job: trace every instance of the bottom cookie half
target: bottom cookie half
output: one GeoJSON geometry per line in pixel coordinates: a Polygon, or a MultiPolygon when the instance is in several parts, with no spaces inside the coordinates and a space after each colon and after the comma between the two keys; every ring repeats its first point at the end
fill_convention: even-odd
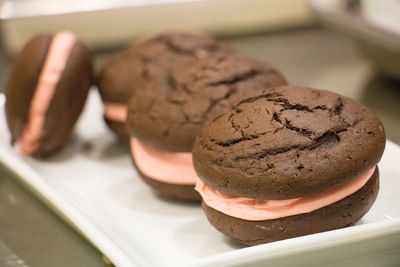
{"type": "Polygon", "coordinates": [[[132,160],[135,167],[143,181],[147,183],[154,191],[158,195],[161,197],[172,200],[188,202],[200,202],[201,198],[200,194],[194,189],[194,185],[181,184],[177,184],[165,183],[154,179],[147,176],[143,174],[137,166],[133,157],[132,156],[132,160]]]}
{"type": "Polygon", "coordinates": [[[321,208],[309,213],[296,215],[277,219],[262,221],[250,221],[232,217],[216,210],[208,206],[203,202],[203,209],[207,216],[210,223],[218,230],[233,239],[243,244],[251,246],[280,240],[309,234],[327,231],[345,227],[353,225],[366,214],[376,199],[379,189],[379,172],[377,167],[374,173],[367,183],[361,189],[349,196],[328,206],[321,208]]]}
{"type": "Polygon", "coordinates": [[[107,125],[116,135],[119,139],[125,143],[129,143],[129,141],[130,137],[126,128],[126,124],[123,122],[110,120],[106,118],[104,118],[105,121],[107,125]]]}

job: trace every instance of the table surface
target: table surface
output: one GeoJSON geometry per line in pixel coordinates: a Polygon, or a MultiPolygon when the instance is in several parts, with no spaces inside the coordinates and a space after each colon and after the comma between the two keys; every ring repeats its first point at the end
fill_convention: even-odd
{"type": "MultiPolygon", "coordinates": [[[[285,74],[290,84],[302,85],[334,91],[358,100],[375,111],[381,119],[384,125],[388,139],[400,144],[400,81],[396,81],[379,73],[369,61],[359,51],[357,42],[336,33],[318,28],[303,28],[303,29],[279,31],[260,34],[246,35],[226,38],[237,50],[246,55],[270,62],[285,74]]],[[[12,174],[0,166],[0,241],[21,258],[30,266],[105,266],[101,253],[38,200],[16,181],[12,174]]],[[[0,83],[2,90],[12,61],[0,56],[0,83]]],[[[100,54],[96,59],[97,70],[106,56],[100,54]]]]}

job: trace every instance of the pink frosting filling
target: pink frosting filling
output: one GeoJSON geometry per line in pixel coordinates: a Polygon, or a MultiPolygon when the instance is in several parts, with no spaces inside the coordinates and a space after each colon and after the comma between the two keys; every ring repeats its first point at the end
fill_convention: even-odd
{"type": "Polygon", "coordinates": [[[184,184],[195,185],[197,177],[193,166],[191,153],[171,153],[154,150],[145,146],[134,138],[131,138],[131,151],[138,169],[145,175],[150,178],[166,183],[177,184],[184,184]]]}
{"type": "Polygon", "coordinates": [[[40,138],[45,121],[45,116],[54,94],[55,90],[66,64],[72,48],[76,41],[76,38],[74,34],[70,32],[60,32],[53,37],[50,46],[44,65],[39,77],[37,86],[32,99],[29,111],[27,124],[18,142],[22,153],[28,155],[34,154],[38,150],[40,138]]]}
{"type": "Polygon", "coordinates": [[[198,179],[195,188],[201,195],[205,203],[209,206],[221,212],[233,217],[251,221],[261,221],[275,219],[300,214],[311,212],[317,209],[327,206],[344,198],[354,193],[364,186],[374,173],[375,166],[357,178],[341,186],[315,195],[298,198],[283,200],[264,200],[230,196],[223,194],[208,186],[198,179]]]}
{"type": "Polygon", "coordinates": [[[120,122],[125,122],[127,117],[127,106],[123,104],[107,103],[105,103],[104,106],[104,115],[107,119],[120,122]]]}

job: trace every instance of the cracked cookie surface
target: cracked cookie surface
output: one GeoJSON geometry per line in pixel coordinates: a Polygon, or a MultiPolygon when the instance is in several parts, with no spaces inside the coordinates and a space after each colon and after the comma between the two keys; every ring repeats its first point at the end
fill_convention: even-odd
{"type": "Polygon", "coordinates": [[[285,80],[279,72],[268,64],[259,62],[233,53],[218,53],[204,58],[189,66],[172,70],[162,69],[157,75],[143,83],[141,89],[135,92],[129,104],[127,124],[130,134],[146,145],[160,150],[172,152],[190,152],[194,141],[200,130],[202,123],[220,113],[226,108],[232,106],[244,93],[255,92],[271,87],[286,84],[285,80]]]}
{"type": "Polygon", "coordinates": [[[343,184],[355,178],[378,163],[385,147],[385,134],[381,122],[371,110],[351,99],[334,93],[304,87],[280,86],[245,98],[236,103],[230,110],[210,121],[203,128],[193,147],[193,159],[196,172],[205,183],[220,192],[230,195],[261,199],[289,199],[317,193],[343,184]]]}
{"type": "Polygon", "coordinates": [[[213,53],[217,53],[223,51],[232,51],[231,47],[225,43],[208,36],[184,33],[172,33],[168,34],[163,34],[132,45],[116,53],[107,60],[99,76],[99,89],[103,99],[108,102],[123,103],[127,102],[132,90],[141,89],[140,81],[150,79],[158,73],[159,69],[169,69],[174,68],[178,65],[190,64],[194,61],[213,53]]]}

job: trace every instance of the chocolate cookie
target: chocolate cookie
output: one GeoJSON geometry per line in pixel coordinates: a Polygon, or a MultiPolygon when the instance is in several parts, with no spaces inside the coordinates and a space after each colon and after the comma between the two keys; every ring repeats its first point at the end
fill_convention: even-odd
{"type": "Polygon", "coordinates": [[[92,63],[91,52],[70,32],[61,32],[55,35],[41,35],[29,40],[16,59],[6,85],[6,116],[12,139],[12,144],[17,143],[23,154],[38,157],[46,156],[56,150],[65,143],[70,134],[72,129],[82,110],[92,81],[92,63]]]}
{"type": "Polygon", "coordinates": [[[254,92],[266,88],[286,84],[285,79],[276,69],[269,65],[240,55],[229,53],[221,53],[211,57],[207,57],[188,67],[158,73],[155,78],[142,84],[142,89],[135,92],[129,104],[128,127],[130,134],[146,145],[155,149],[171,152],[190,152],[194,141],[203,122],[233,104],[237,98],[248,92],[254,92]]]}
{"type": "Polygon", "coordinates": [[[159,194],[181,199],[189,200],[186,196],[192,196],[192,202],[200,199],[198,193],[194,191],[196,176],[194,170],[190,151],[195,138],[199,132],[203,122],[233,104],[235,99],[244,93],[271,86],[284,84],[285,80],[274,68],[265,63],[260,62],[231,53],[220,53],[202,59],[191,66],[169,70],[159,71],[152,79],[142,83],[142,89],[134,92],[129,104],[127,126],[132,138],[132,145],[131,150],[133,159],[143,179],[155,189],[159,194]],[[164,186],[156,186],[156,182],[149,182],[149,178],[164,183],[164,186]],[[157,174],[153,169],[165,170],[157,174]],[[182,187],[182,182],[189,186],[182,187]],[[175,189],[171,189],[172,185],[176,185],[175,189]],[[193,192],[187,192],[189,187],[193,192]],[[183,197],[176,197],[181,193],[183,197]],[[144,160],[148,154],[148,160],[144,160]],[[142,174],[148,171],[148,175],[142,174]]]}
{"type": "Polygon", "coordinates": [[[200,179],[196,187],[202,196],[211,223],[226,234],[247,244],[255,244],[342,227],[355,222],[368,210],[375,198],[378,187],[378,176],[375,167],[382,155],[385,145],[385,135],[382,124],[372,111],[352,99],[333,93],[304,87],[282,86],[263,91],[246,97],[237,102],[232,108],[205,124],[193,147],[193,160],[196,173],[200,179]],[[371,192],[366,201],[351,204],[358,207],[359,212],[351,211],[351,219],[340,220],[342,203],[346,203],[348,195],[355,195],[350,199],[357,199],[366,192],[371,192]],[[332,216],[332,225],[305,227],[314,218],[322,218],[332,216]],[[236,222],[235,235],[227,225],[224,229],[214,218],[220,218],[224,222],[231,219],[236,222]],[[279,226],[285,233],[277,234],[275,227],[279,226]],[[238,230],[237,225],[246,225],[246,229],[238,230]],[[339,208],[335,212],[329,207],[333,206],[339,208]],[[298,225],[299,229],[287,229],[293,227],[298,225]],[[328,208],[332,214],[325,213],[328,208]]]}
{"type": "Polygon", "coordinates": [[[134,44],[121,51],[119,51],[109,58],[105,64],[100,74],[98,84],[100,93],[105,105],[105,119],[108,125],[117,135],[123,139],[128,139],[128,134],[125,129],[124,121],[126,117],[126,108],[127,102],[133,90],[142,90],[141,81],[150,79],[161,70],[170,70],[183,65],[189,65],[201,58],[223,51],[232,51],[232,49],[225,43],[208,36],[185,33],[172,33],[168,34],[162,34],[142,42],[134,44]]]}

